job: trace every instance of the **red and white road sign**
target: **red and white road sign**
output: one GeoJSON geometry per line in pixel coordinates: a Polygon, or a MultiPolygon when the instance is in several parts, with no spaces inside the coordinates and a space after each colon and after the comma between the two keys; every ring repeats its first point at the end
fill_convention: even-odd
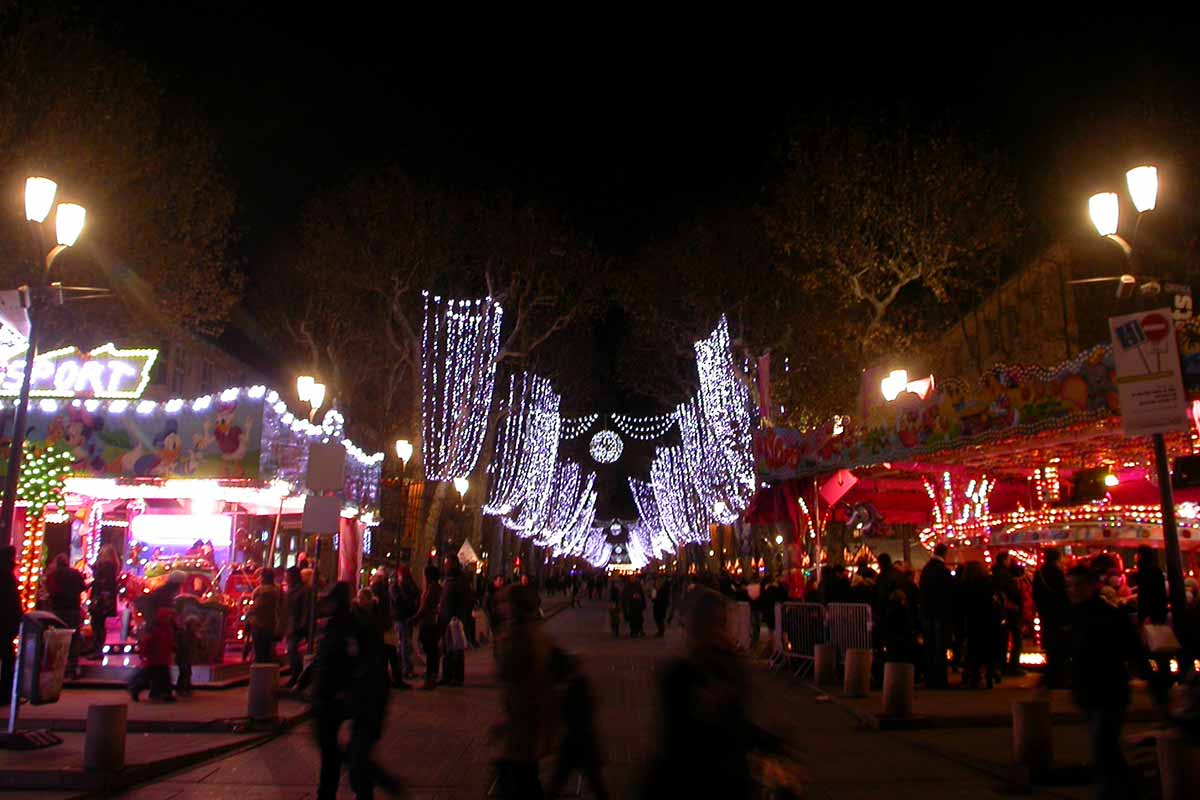
{"type": "Polygon", "coordinates": [[[1169,319],[1163,314],[1157,312],[1153,312],[1148,314],[1141,319],[1141,326],[1147,338],[1152,342],[1161,342],[1166,338],[1171,329],[1169,319]]]}

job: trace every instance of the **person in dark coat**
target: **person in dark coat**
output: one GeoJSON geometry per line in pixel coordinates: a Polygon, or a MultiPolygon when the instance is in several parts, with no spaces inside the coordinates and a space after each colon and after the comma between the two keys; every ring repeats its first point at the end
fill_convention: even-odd
{"type": "Polygon", "coordinates": [[[382,568],[371,577],[370,590],[375,599],[374,613],[378,618],[386,666],[390,671],[393,688],[409,689],[408,684],[404,682],[398,649],[398,641],[396,637],[392,606],[392,595],[390,591],[386,572],[382,568]],[[396,644],[390,642],[395,640],[396,644]]]}
{"type": "MultiPolygon", "coordinates": [[[[444,558],[442,571],[443,587],[438,609],[438,622],[444,635],[452,619],[458,619],[465,627],[473,609],[472,582],[471,577],[465,574],[461,564],[456,557],[444,558]]],[[[465,651],[443,647],[443,672],[441,684],[451,686],[463,686],[465,679],[465,651]]]]}
{"type": "Polygon", "coordinates": [[[577,659],[555,646],[550,657],[550,670],[553,683],[564,686],[562,705],[564,733],[552,776],[545,792],[545,797],[554,798],[560,797],[571,771],[578,770],[588,781],[597,800],[605,800],[610,796],[602,776],[599,738],[596,728],[597,703],[594,688],[582,670],[577,659]]]}
{"type": "Polygon", "coordinates": [[[425,681],[420,688],[427,691],[436,689],[438,682],[438,670],[440,662],[441,640],[443,632],[439,625],[438,610],[442,592],[439,569],[433,564],[427,564],[424,573],[425,586],[418,609],[409,621],[409,625],[418,629],[418,636],[426,661],[425,681]]]}
{"type": "Polygon", "coordinates": [[[67,669],[67,677],[74,677],[77,673],[77,666],[82,639],[80,631],[82,625],[81,594],[86,590],[86,583],[82,573],[70,566],[66,555],[61,553],[54,558],[46,577],[46,589],[49,596],[50,610],[64,622],[67,627],[74,630],[71,641],[67,669]]]}
{"type": "Polygon", "coordinates": [[[413,638],[413,630],[408,621],[417,613],[420,605],[421,592],[413,577],[411,569],[408,565],[402,565],[398,570],[396,580],[391,589],[392,612],[396,620],[400,654],[404,679],[416,678],[415,669],[413,638]]]}
{"type": "Polygon", "coordinates": [[[945,544],[939,544],[934,547],[933,555],[922,570],[919,583],[920,599],[920,612],[924,641],[925,671],[925,684],[927,688],[943,689],[948,687],[946,652],[950,644],[949,630],[953,619],[953,579],[944,559],[948,549],[945,544]]]}
{"type": "Polygon", "coordinates": [[[297,565],[288,568],[285,574],[286,598],[286,642],[290,673],[285,688],[292,689],[298,685],[303,671],[303,657],[300,651],[301,643],[308,638],[311,616],[313,609],[312,589],[304,583],[301,571],[297,565]]]}
{"type": "MultiPolygon", "coordinates": [[[[1143,545],[1138,548],[1136,557],[1137,603],[1137,615],[1139,627],[1147,624],[1164,625],[1168,622],[1168,603],[1165,577],[1158,563],[1156,551],[1151,546],[1143,545]]],[[[1169,667],[1170,657],[1163,655],[1155,655],[1154,660],[1158,667],[1150,677],[1149,686],[1154,701],[1161,708],[1165,707],[1172,679],[1172,674],[1169,667]]]]}
{"type": "Polygon", "coordinates": [[[1076,703],[1084,712],[1091,740],[1093,760],[1100,789],[1099,796],[1104,799],[1130,797],[1133,788],[1121,741],[1121,731],[1130,697],[1130,664],[1139,662],[1144,654],[1136,631],[1123,612],[1106,602],[1100,595],[1100,577],[1089,567],[1080,565],[1067,572],[1066,582],[1071,606],[1072,694],[1076,703]]]}
{"type": "Polygon", "coordinates": [[[609,590],[609,608],[610,626],[614,637],[619,637],[620,633],[622,613],[622,599],[620,586],[616,583],[611,583],[609,590]]]}
{"type": "Polygon", "coordinates": [[[96,657],[101,657],[106,641],[106,620],[116,615],[120,564],[114,547],[110,544],[105,544],[100,550],[97,560],[92,567],[92,584],[90,590],[89,613],[92,631],[92,641],[90,647],[90,654],[96,657]]]}
{"type": "Polygon", "coordinates": [[[993,583],[982,564],[977,561],[970,561],[964,567],[960,591],[965,645],[963,683],[966,688],[979,688],[982,675],[989,690],[993,687],[996,670],[997,642],[1000,626],[1000,612],[996,604],[996,594],[993,583]]]}
{"type": "Polygon", "coordinates": [[[671,595],[670,579],[664,577],[659,580],[652,603],[653,616],[656,626],[656,637],[661,638],[665,635],[666,621],[671,595]]]}
{"type": "Polygon", "coordinates": [[[644,612],[646,605],[644,591],[639,580],[636,576],[630,576],[622,593],[622,604],[626,620],[630,630],[630,638],[641,638],[644,634],[644,612]]]}
{"type": "Polygon", "coordinates": [[[18,634],[23,613],[15,571],[16,550],[10,545],[2,545],[0,549],[0,687],[6,693],[4,697],[10,697],[15,673],[15,653],[13,642],[18,634]]]}
{"type": "Polygon", "coordinates": [[[1057,549],[1050,548],[1045,551],[1043,564],[1035,574],[1033,582],[1033,599],[1040,620],[1042,643],[1046,658],[1046,666],[1042,676],[1046,688],[1059,689],[1066,687],[1070,659],[1069,616],[1070,605],[1067,595],[1066,580],[1060,565],[1061,555],[1057,549]]]}

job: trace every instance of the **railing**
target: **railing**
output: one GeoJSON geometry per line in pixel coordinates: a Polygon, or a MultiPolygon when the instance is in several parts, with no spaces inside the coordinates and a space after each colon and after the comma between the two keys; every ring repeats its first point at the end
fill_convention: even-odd
{"type": "Polygon", "coordinates": [[[837,662],[843,664],[847,649],[872,649],[871,631],[872,625],[871,608],[868,604],[854,603],[831,603],[827,606],[826,615],[830,643],[834,645],[837,662]]]}
{"type": "Polygon", "coordinates": [[[781,603],[776,606],[774,649],[771,659],[772,668],[790,667],[797,676],[811,670],[817,644],[831,643],[834,647],[837,664],[843,664],[846,650],[856,648],[871,648],[871,610],[868,604],[833,603],[826,605],[810,603],[781,603]]]}

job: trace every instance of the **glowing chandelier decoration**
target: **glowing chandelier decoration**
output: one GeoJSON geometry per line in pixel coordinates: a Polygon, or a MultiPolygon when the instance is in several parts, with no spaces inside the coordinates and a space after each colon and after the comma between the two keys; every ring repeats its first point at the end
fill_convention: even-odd
{"type": "Polygon", "coordinates": [[[510,376],[507,403],[508,412],[498,431],[494,457],[489,467],[491,490],[482,513],[495,516],[510,514],[540,492],[544,492],[553,475],[560,434],[559,397],[547,379],[528,373],[510,376]]]}
{"type": "Polygon", "coordinates": [[[646,417],[636,417],[620,414],[615,414],[611,417],[615,426],[621,433],[630,438],[641,441],[653,441],[660,438],[666,434],[676,422],[676,412],[672,411],[666,414],[646,417]]]}
{"type": "Polygon", "coordinates": [[[624,446],[620,437],[615,431],[603,430],[593,436],[589,448],[590,455],[599,464],[610,464],[616,462],[622,454],[624,446]]]}
{"type": "Polygon", "coordinates": [[[599,418],[598,412],[580,417],[566,418],[561,419],[561,439],[568,440],[578,438],[588,431],[596,422],[599,418]]]}
{"type": "Polygon", "coordinates": [[[472,300],[452,300],[424,293],[424,317],[422,337],[422,390],[423,438],[422,455],[426,476],[430,480],[445,481],[471,473],[480,455],[492,400],[503,308],[490,298],[472,300]]]}

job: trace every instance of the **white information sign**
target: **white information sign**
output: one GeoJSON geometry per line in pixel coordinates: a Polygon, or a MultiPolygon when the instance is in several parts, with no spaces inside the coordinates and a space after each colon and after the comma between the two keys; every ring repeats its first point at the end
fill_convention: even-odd
{"type": "Polygon", "coordinates": [[[1124,434],[1131,437],[1185,430],[1188,425],[1186,401],[1171,309],[1166,308],[1109,318],[1124,434]]]}

